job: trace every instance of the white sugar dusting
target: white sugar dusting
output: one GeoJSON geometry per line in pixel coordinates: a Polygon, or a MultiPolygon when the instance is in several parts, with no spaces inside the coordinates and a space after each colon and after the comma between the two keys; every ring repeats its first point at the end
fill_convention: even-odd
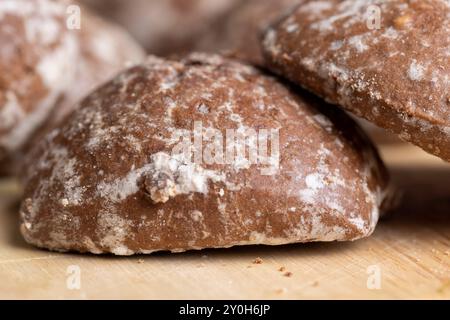
{"type": "MultiPolygon", "coordinates": [[[[337,14],[332,15],[317,22],[311,24],[309,28],[318,30],[322,32],[328,31],[333,29],[336,22],[340,20],[347,20],[348,25],[356,21],[360,21],[362,18],[361,12],[364,12],[367,6],[367,0],[353,0],[351,1],[343,1],[339,6],[338,4],[339,9],[337,14]]],[[[303,10],[317,14],[314,10],[310,11],[303,9],[303,10]]],[[[330,2],[331,1],[327,1],[330,9],[332,6],[330,2]]],[[[300,9],[301,11],[303,6],[301,6],[300,9]]]]}
{"type": "Polygon", "coordinates": [[[75,67],[73,62],[78,52],[77,45],[74,38],[69,35],[63,38],[63,42],[61,47],[56,49],[52,52],[42,57],[36,68],[39,74],[47,87],[61,92],[66,89],[73,79],[75,71],[75,67]]]}
{"type": "Polygon", "coordinates": [[[329,1],[323,1],[315,0],[317,1],[312,1],[308,2],[305,4],[301,5],[301,6],[299,10],[303,12],[308,12],[309,14],[318,15],[323,13],[321,12],[331,9],[332,5],[329,1]]]}
{"type": "Polygon", "coordinates": [[[368,47],[364,42],[364,36],[360,35],[358,36],[354,36],[349,39],[348,38],[348,43],[356,49],[358,53],[361,53],[367,50],[368,48],[368,47]]]}
{"type": "Polygon", "coordinates": [[[334,50],[332,51],[339,50],[341,48],[342,48],[344,42],[340,40],[336,40],[338,41],[333,41],[330,46],[330,50],[334,50]]]}
{"type": "Polygon", "coordinates": [[[418,81],[422,80],[424,74],[425,68],[424,66],[420,64],[415,60],[413,60],[409,68],[408,73],[409,78],[414,81],[418,81]]]}
{"type": "Polygon", "coordinates": [[[23,109],[20,105],[18,100],[15,94],[10,91],[6,91],[6,103],[0,109],[0,130],[5,130],[9,129],[19,119],[24,118],[24,113],[23,109]]]}
{"type": "MultiPolygon", "coordinates": [[[[307,204],[318,205],[322,203],[329,207],[338,208],[342,208],[344,207],[339,196],[339,190],[347,188],[349,186],[345,183],[345,179],[340,175],[339,171],[332,170],[328,164],[332,155],[331,151],[326,148],[322,143],[319,147],[317,154],[317,162],[314,166],[317,171],[307,174],[304,181],[306,188],[300,189],[298,192],[300,199],[307,204]]],[[[344,214],[344,211],[339,213],[344,214]]]]}
{"type": "Polygon", "coordinates": [[[7,134],[3,135],[0,139],[0,145],[11,151],[17,150],[19,148],[24,145],[27,140],[30,136],[44,121],[50,112],[54,105],[53,105],[59,95],[55,93],[51,93],[42,100],[36,103],[35,111],[27,115],[21,112],[15,112],[16,115],[22,114],[23,116],[13,127],[7,134]]]}
{"type": "Polygon", "coordinates": [[[345,233],[345,229],[339,226],[329,226],[323,222],[321,215],[313,215],[311,219],[311,228],[310,233],[312,238],[319,239],[322,241],[333,241],[337,239],[341,239],[345,233]]]}
{"type": "Polygon", "coordinates": [[[326,130],[329,132],[331,132],[333,125],[331,121],[324,115],[320,114],[317,114],[313,116],[314,120],[318,123],[326,130]]]}
{"type": "Polygon", "coordinates": [[[316,173],[312,174],[309,174],[305,179],[306,186],[311,189],[315,191],[316,191],[323,188],[324,186],[324,176],[320,174],[316,173]]]}
{"type": "Polygon", "coordinates": [[[299,28],[300,27],[296,24],[290,24],[292,25],[288,25],[286,28],[286,31],[289,33],[296,32],[299,28]]]}
{"type": "Polygon", "coordinates": [[[109,249],[113,254],[120,255],[131,255],[135,253],[125,246],[124,242],[130,234],[130,222],[125,219],[120,215],[108,212],[101,212],[97,219],[97,225],[98,225],[96,233],[101,237],[100,245],[109,249]]]}

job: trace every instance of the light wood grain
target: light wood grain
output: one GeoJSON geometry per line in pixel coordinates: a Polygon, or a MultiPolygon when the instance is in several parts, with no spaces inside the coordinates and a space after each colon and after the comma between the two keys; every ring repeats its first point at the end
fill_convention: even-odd
{"type": "Polygon", "coordinates": [[[394,180],[405,194],[399,209],[380,223],[374,235],[368,239],[350,243],[320,243],[271,247],[247,247],[176,254],[158,254],[147,256],[120,258],[113,257],[54,253],[36,249],[24,243],[18,232],[18,190],[9,182],[0,182],[0,298],[76,299],[111,298],[136,299],[302,299],[329,298],[334,299],[357,298],[379,299],[392,298],[450,299],[450,165],[407,145],[394,145],[383,148],[382,153],[391,165],[394,180]],[[69,290],[66,285],[67,269],[71,265],[79,266],[81,271],[81,290],[69,290]],[[377,265],[381,271],[381,290],[371,290],[367,288],[367,267],[377,265]],[[257,256],[263,260],[261,264],[252,263],[257,256]],[[286,277],[285,272],[292,272],[292,277],[286,277]],[[280,272],[279,267],[284,267],[286,271],[280,272]]]}

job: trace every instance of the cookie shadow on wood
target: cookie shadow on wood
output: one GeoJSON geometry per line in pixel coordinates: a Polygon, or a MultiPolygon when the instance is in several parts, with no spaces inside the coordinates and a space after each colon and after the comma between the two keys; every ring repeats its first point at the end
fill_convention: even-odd
{"type": "Polygon", "coordinates": [[[244,258],[251,261],[259,257],[264,258],[276,259],[284,256],[292,258],[294,257],[323,256],[345,250],[351,250],[354,246],[358,245],[358,242],[331,242],[327,243],[323,242],[316,242],[314,243],[303,243],[274,246],[256,245],[242,246],[238,246],[230,248],[211,249],[207,249],[199,251],[190,251],[179,254],[172,254],[165,252],[156,253],[152,256],[165,259],[178,258],[190,260],[194,257],[205,258],[211,257],[223,259],[224,261],[244,258]]]}
{"type": "Polygon", "coordinates": [[[31,248],[22,237],[19,230],[20,220],[19,207],[20,209],[20,199],[21,193],[20,188],[15,180],[11,179],[0,179],[0,218],[1,224],[0,229],[7,237],[9,244],[17,248],[31,248]]]}
{"type": "Polygon", "coordinates": [[[450,168],[416,167],[395,167],[391,168],[391,174],[393,182],[402,195],[398,205],[383,222],[386,224],[393,223],[397,226],[422,228],[420,227],[425,226],[450,227],[450,168]]]}
{"type": "Polygon", "coordinates": [[[15,201],[8,206],[8,210],[3,214],[7,215],[5,220],[7,221],[6,226],[9,237],[8,237],[10,245],[16,248],[25,248],[29,249],[34,247],[26,243],[20,232],[20,213],[19,215],[20,201],[15,201]]]}

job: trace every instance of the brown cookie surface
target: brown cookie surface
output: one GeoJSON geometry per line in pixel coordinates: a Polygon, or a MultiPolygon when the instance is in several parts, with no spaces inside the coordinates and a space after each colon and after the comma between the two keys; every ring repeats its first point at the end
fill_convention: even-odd
{"type": "Polygon", "coordinates": [[[175,252],[196,249],[255,244],[275,245],[298,242],[355,240],[372,234],[379,216],[379,207],[385,196],[387,184],[386,172],[375,150],[352,120],[341,111],[330,108],[311,96],[293,91],[277,80],[251,67],[215,55],[193,54],[177,62],[151,57],[143,64],[129,69],[87,97],[73,114],[30,154],[24,200],[21,209],[23,235],[29,243],[49,249],[123,255],[168,250],[175,252]]]}
{"type": "Polygon", "coordinates": [[[335,0],[309,2],[299,7],[288,17],[267,31],[264,41],[265,55],[270,68],[335,104],[339,104],[357,115],[393,132],[433,154],[450,161],[450,9],[450,1],[438,0],[341,1],[335,0]]]}

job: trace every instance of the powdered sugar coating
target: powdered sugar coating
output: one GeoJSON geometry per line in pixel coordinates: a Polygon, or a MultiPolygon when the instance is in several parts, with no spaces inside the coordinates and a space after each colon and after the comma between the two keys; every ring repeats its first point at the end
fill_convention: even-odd
{"type": "Polygon", "coordinates": [[[387,184],[385,171],[375,151],[353,122],[343,113],[336,111],[322,113],[323,105],[313,97],[297,94],[276,80],[251,67],[215,55],[193,54],[179,61],[169,61],[150,56],[144,64],[133,67],[93,93],[82,102],[80,107],[30,155],[27,185],[21,210],[23,235],[29,243],[55,250],[73,250],[96,253],[107,252],[122,255],[168,250],[175,252],[196,249],[251,244],[279,244],[313,241],[355,240],[372,234],[378,219],[379,208],[384,198],[387,184]],[[279,129],[280,160],[279,170],[270,175],[261,174],[264,165],[247,163],[241,156],[228,164],[188,161],[184,154],[172,153],[179,140],[173,137],[174,132],[188,133],[199,120],[203,123],[202,131],[251,128],[279,129]],[[60,223],[63,214],[77,223],[60,223]]]}
{"type": "Polygon", "coordinates": [[[361,0],[351,1],[325,0],[302,5],[282,21],[267,32],[264,42],[266,58],[271,68],[333,103],[338,104],[376,124],[397,133],[403,139],[413,142],[425,150],[450,161],[449,135],[450,121],[450,51],[450,6],[447,0],[412,0],[408,1],[394,0],[361,0]],[[287,33],[285,28],[294,24],[298,26],[295,32],[287,33]],[[377,9],[381,15],[377,20],[377,9]]]}

